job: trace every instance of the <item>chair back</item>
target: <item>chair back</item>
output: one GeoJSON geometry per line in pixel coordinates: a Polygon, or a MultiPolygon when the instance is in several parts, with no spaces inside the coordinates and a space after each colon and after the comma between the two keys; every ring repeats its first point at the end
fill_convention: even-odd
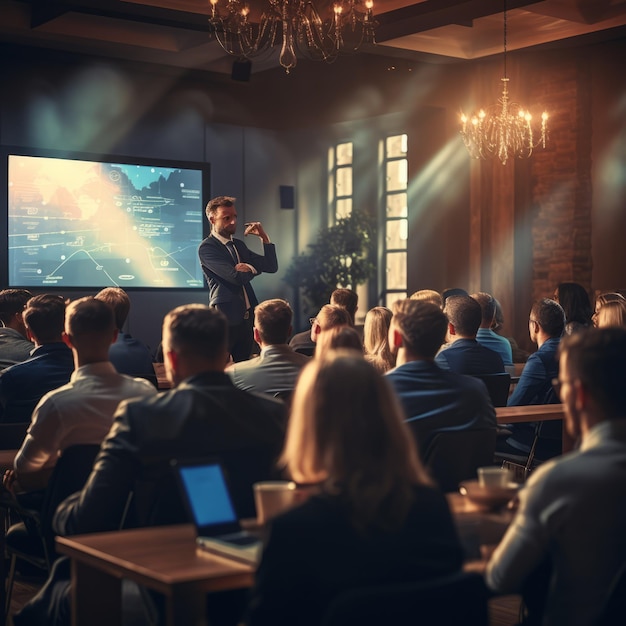
{"type": "Polygon", "coordinates": [[[479,379],[484,382],[494,407],[499,407],[506,406],[508,401],[511,379],[510,373],[504,372],[503,373],[476,375],[472,376],[479,379]]]}
{"type": "Polygon", "coordinates": [[[332,602],[320,626],[345,626],[349,624],[368,626],[415,624],[421,626],[454,626],[464,624],[475,626],[488,626],[489,622],[488,615],[487,592],[483,578],[480,574],[461,572],[447,577],[418,582],[399,583],[353,589],[342,593],[332,602]]]}
{"type": "Polygon", "coordinates": [[[477,467],[493,465],[496,441],[496,428],[487,430],[476,430],[442,431],[434,435],[424,455],[423,462],[432,477],[444,492],[456,492],[461,481],[477,478],[477,467]]]}
{"type": "Polygon", "coordinates": [[[30,421],[26,423],[4,423],[0,424],[0,450],[16,450],[20,448],[24,440],[27,430],[30,425],[30,421]]]}

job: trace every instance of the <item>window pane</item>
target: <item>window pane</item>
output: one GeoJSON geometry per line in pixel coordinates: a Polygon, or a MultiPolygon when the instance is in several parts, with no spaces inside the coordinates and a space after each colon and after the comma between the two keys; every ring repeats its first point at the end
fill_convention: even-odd
{"type": "Polygon", "coordinates": [[[345,198],[337,200],[336,207],[336,218],[338,219],[350,216],[352,211],[352,198],[345,198]]]}
{"type": "Polygon", "coordinates": [[[408,150],[408,138],[406,134],[388,137],[386,141],[386,154],[387,158],[401,157],[406,155],[408,150]]]}
{"type": "Polygon", "coordinates": [[[407,256],[405,252],[392,252],[386,254],[386,289],[406,289],[407,285],[407,270],[406,266],[407,262],[407,256]]]}
{"type": "Polygon", "coordinates": [[[407,249],[407,238],[408,224],[406,219],[400,220],[388,220],[386,224],[386,249],[407,249]]]}
{"type": "Polygon", "coordinates": [[[391,194],[387,196],[387,218],[396,217],[407,217],[408,213],[407,206],[407,193],[399,193],[397,194],[391,194]]]}
{"type": "Polygon", "coordinates": [[[393,305],[396,301],[405,299],[408,297],[406,292],[393,292],[386,294],[386,301],[385,306],[391,309],[393,305]]]}
{"type": "Polygon", "coordinates": [[[343,167],[336,170],[336,197],[347,196],[352,196],[352,167],[343,167]]]}
{"type": "Polygon", "coordinates": [[[337,165],[352,165],[352,142],[337,145],[336,154],[336,161],[337,165]]]}
{"type": "Polygon", "coordinates": [[[392,161],[387,162],[386,174],[387,182],[387,190],[390,191],[406,189],[408,180],[407,161],[405,158],[400,160],[392,161]]]}

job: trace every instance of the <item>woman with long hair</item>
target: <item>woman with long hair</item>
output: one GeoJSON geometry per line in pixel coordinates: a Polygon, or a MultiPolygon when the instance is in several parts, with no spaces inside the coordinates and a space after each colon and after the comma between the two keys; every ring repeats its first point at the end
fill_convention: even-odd
{"type": "Polygon", "coordinates": [[[281,460],[292,479],[298,483],[317,484],[320,491],[298,507],[274,519],[258,571],[249,620],[250,625],[299,626],[319,624],[331,600],[344,590],[374,584],[416,580],[450,574],[459,570],[462,563],[462,551],[445,496],[432,485],[418,457],[412,436],[404,421],[402,409],[386,379],[359,355],[349,351],[335,351],[313,360],[303,370],[295,391],[285,444],[281,460]]]}
{"type": "Polygon", "coordinates": [[[592,318],[595,326],[598,326],[597,321],[598,315],[602,307],[609,302],[613,302],[615,301],[620,302],[626,305],[626,298],[619,293],[615,292],[606,292],[600,294],[596,296],[594,313],[592,318]]]}
{"type": "Polygon", "coordinates": [[[598,328],[601,328],[617,326],[626,326],[626,299],[614,300],[608,301],[600,308],[595,316],[595,323],[598,328]]]}
{"type": "Polygon", "coordinates": [[[388,337],[392,314],[391,310],[386,307],[379,306],[369,310],[366,315],[364,325],[364,341],[365,357],[380,373],[384,373],[394,367],[395,363],[395,358],[390,349],[388,337]]]}
{"type": "Polygon", "coordinates": [[[574,282],[563,282],[558,285],[555,291],[554,298],[564,310],[566,318],[565,334],[569,335],[582,329],[591,327],[593,324],[592,318],[593,314],[593,310],[589,296],[587,292],[583,286],[574,282]]]}

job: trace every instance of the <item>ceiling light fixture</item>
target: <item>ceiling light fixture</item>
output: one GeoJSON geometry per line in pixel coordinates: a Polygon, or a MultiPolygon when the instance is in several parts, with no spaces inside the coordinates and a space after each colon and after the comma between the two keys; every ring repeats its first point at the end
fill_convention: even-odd
{"type": "Polygon", "coordinates": [[[326,3],[328,16],[324,18],[312,0],[262,0],[260,16],[251,16],[251,5],[241,0],[210,0],[211,8],[210,24],[217,40],[225,52],[240,59],[249,59],[270,53],[275,47],[280,46],[279,61],[288,74],[296,65],[298,57],[333,62],[341,52],[355,51],[364,43],[375,43],[375,29],[377,25],[373,15],[373,0],[337,0],[326,3]]]}
{"type": "Polygon", "coordinates": [[[531,156],[534,149],[540,145],[545,149],[547,137],[547,126],[548,114],[544,111],[541,116],[541,125],[539,130],[533,132],[531,112],[520,105],[509,101],[508,83],[506,59],[507,47],[507,19],[506,0],[504,0],[504,74],[502,80],[502,95],[497,103],[482,109],[468,117],[462,112],[460,117],[461,127],[460,133],[471,157],[477,159],[485,159],[498,157],[504,165],[509,158],[527,158],[531,156]]]}

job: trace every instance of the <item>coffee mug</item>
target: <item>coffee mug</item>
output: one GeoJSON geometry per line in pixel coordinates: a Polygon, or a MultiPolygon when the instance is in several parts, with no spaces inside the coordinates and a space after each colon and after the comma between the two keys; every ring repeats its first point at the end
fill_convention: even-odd
{"type": "Polygon", "coordinates": [[[478,467],[477,472],[479,485],[484,488],[502,487],[506,487],[511,480],[511,473],[510,469],[496,466],[491,467],[478,467]]]}

